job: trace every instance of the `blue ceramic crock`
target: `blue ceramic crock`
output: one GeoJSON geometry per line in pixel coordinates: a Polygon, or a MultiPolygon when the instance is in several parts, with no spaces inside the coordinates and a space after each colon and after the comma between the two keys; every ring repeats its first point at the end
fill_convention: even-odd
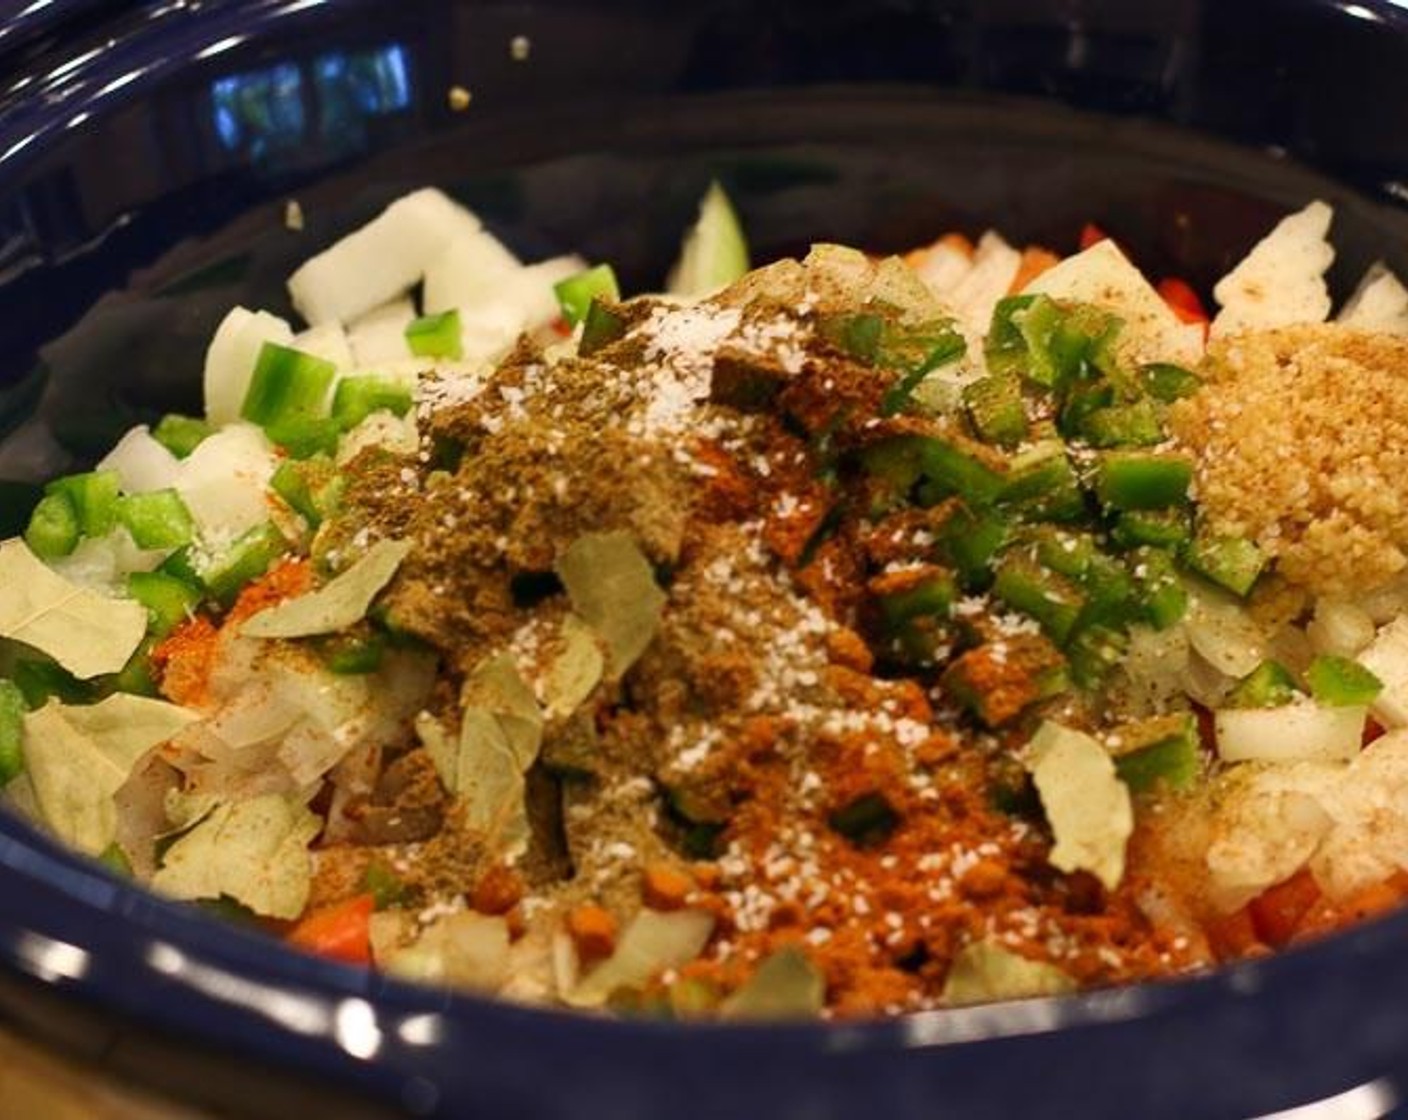
{"type": "MultiPolygon", "coordinates": [[[[128,423],[195,402],[202,345],[228,305],[285,307],[281,281],[294,264],[407,187],[434,182],[454,191],[527,256],[574,248],[618,263],[631,288],[658,282],[704,182],[716,174],[728,183],[764,257],[830,238],[885,250],[988,224],[1068,250],[1082,221],[1099,220],[1154,270],[1209,283],[1281,212],[1318,195],[1337,203],[1340,289],[1375,258],[1408,267],[1408,14],[1391,2],[970,0],[611,2],[607,1],[168,0],[164,2],[12,4],[0,40],[0,426],[0,500],[21,502],[24,481],[95,455],[128,423]],[[301,233],[282,223],[290,198],[307,216],[301,233]],[[450,109],[452,85],[472,94],[467,110],[450,109]]],[[[188,1101],[240,1116],[842,1120],[1014,1116],[1235,1118],[1326,1102],[1316,1115],[1387,1115],[1408,1095],[1408,914],[1218,975],[1131,989],[865,1024],[722,1028],[589,1020],[416,988],[303,956],[133,889],[0,812],[0,1018],[11,1028],[188,1101]]]]}

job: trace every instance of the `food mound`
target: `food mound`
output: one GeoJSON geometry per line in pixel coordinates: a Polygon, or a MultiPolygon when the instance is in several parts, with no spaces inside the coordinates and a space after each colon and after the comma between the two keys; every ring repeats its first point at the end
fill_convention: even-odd
{"type": "Polygon", "coordinates": [[[1380,267],[1330,323],[1328,207],[1317,202],[1283,220],[1216,289],[1216,318],[1176,279],[1155,286],[1098,230],[1071,256],[951,235],[899,259],[828,245],[754,271],[728,199],[711,187],[665,294],[621,299],[612,270],[567,257],[525,267],[469,213],[437,191],[417,191],[298,269],[289,288],[308,329],[237,307],[215,333],[205,364],[206,414],[134,428],[97,467],[49,482],[23,536],[0,544],[0,778],[8,806],[152,889],[258,926],[300,948],[416,979],[520,1000],[690,1019],[893,1014],[1175,976],[1324,934],[1396,904],[1408,888],[1408,527],[1408,291],[1380,267]]]}

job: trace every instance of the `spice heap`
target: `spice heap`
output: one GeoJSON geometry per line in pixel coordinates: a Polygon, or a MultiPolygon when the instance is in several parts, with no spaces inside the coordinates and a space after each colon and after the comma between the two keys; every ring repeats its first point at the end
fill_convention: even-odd
{"type": "Polygon", "coordinates": [[[129,432],[98,469],[49,482],[21,539],[0,543],[0,783],[5,803],[154,889],[265,925],[293,945],[411,977],[530,1001],[683,1018],[895,1014],[1175,975],[1322,934],[1404,897],[1408,782],[1408,539],[1395,433],[1408,289],[1374,272],[1336,325],[1326,325],[1329,209],[1317,203],[1288,218],[1216,289],[1224,309],[1212,324],[1186,283],[1152,284],[1097,230],[1072,258],[950,235],[901,261],[829,245],[749,273],[736,216],[713,187],[666,296],[621,300],[610,269],[564,257],[524,267],[467,212],[436,191],[416,192],[299,269],[289,288],[310,329],[237,307],[216,332],[207,361],[207,420],[175,417],[129,432]],[[1279,304],[1263,282],[1290,261],[1300,270],[1279,304]]]}

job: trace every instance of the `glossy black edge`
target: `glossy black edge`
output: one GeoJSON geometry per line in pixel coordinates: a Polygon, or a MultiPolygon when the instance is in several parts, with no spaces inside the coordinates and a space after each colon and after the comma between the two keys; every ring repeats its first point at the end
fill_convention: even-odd
{"type": "MultiPolygon", "coordinates": [[[[957,1054],[977,1043],[985,1046],[1163,1018],[1187,1024],[1255,999],[1284,997],[1335,976],[1350,989],[1374,985],[1374,962],[1401,951],[1408,936],[1408,914],[1393,915],[1326,942],[1184,981],[855,1025],[681,1026],[583,1018],[420,988],[283,950],[268,939],[220,924],[119,881],[7,815],[0,814],[0,865],[26,885],[3,903],[7,924],[0,932],[0,958],[7,969],[102,1012],[158,1030],[171,1040],[199,1038],[202,1046],[269,1060],[276,1050],[280,1065],[364,1090],[398,1109],[426,1114],[437,1107],[426,1050],[487,1049],[506,1037],[548,1054],[581,1047],[630,1055],[634,1062],[694,1068],[698,1063],[754,1067],[763,1040],[770,1060],[840,1059],[929,1050],[957,1054]],[[370,1004],[382,1043],[371,1063],[336,1041],[339,1009],[370,1004]]],[[[79,115],[107,112],[191,57],[167,52],[160,33],[164,22],[189,39],[182,6],[145,13],[157,33],[139,42],[117,41],[98,68],[77,64],[46,97],[14,101],[0,113],[0,175],[13,175],[79,115]],[[117,69],[125,81],[99,80],[117,69]]],[[[258,36],[312,8],[306,1],[211,5],[201,15],[202,52],[258,36]]],[[[1367,0],[1361,5],[1387,22],[1408,30],[1408,14],[1393,5],[1367,0]]],[[[1374,1072],[1335,1068],[1325,1089],[1346,1088],[1374,1072]]],[[[500,1072],[508,1082],[534,1073],[505,1066],[500,1072]]]]}

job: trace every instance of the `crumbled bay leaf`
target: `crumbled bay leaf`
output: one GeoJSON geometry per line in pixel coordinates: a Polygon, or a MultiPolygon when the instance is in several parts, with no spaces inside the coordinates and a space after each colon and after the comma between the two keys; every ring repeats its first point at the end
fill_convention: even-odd
{"type": "Polygon", "coordinates": [[[951,964],[942,995],[943,1002],[949,1006],[963,1006],[1003,1000],[1059,995],[1075,990],[1077,984],[1071,977],[1053,965],[1021,956],[989,941],[978,941],[965,946],[956,956],[951,964]]]}
{"type": "Polygon", "coordinates": [[[39,810],[56,835],[86,853],[98,855],[114,841],[117,827],[115,796],[138,761],[150,748],[168,740],[198,718],[198,714],[159,700],[118,693],[92,706],[72,706],[54,700],[24,717],[23,748],[27,770],[39,810]]]}
{"type": "Polygon", "coordinates": [[[417,730],[448,791],[466,804],[466,823],[484,835],[491,845],[507,852],[520,852],[526,847],[530,833],[525,800],[525,775],[537,757],[542,742],[543,718],[532,689],[520,676],[509,654],[499,654],[480,664],[466,681],[461,695],[462,715],[458,740],[451,739],[431,717],[417,719],[417,730]]]}
{"type": "Polygon", "coordinates": [[[619,680],[647,648],[657,632],[666,597],[656,583],[649,561],[631,535],[625,532],[587,533],[576,539],[561,556],[555,568],[578,615],[602,638],[607,648],[609,674],[619,680]]]}
{"type": "Polygon", "coordinates": [[[285,919],[297,918],[307,905],[313,864],[308,848],[323,824],[298,796],[268,794],[242,801],[221,804],[170,847],[152,881],[153,888],[177,899],[212,899],[226,895],[262,915],[285,919]]]}
{"type": "Polygon", "coordinates": [[[388,584],[411,549],[409,542],[382,540],[371,546],[368,552],[347,569],[318,589],[255,614],[243,624],[242,634],[256,638],[297,638],[336,633],[362,620],[375,597],[388,584]]]}
{"type": "Polygon", "coordinates": [[[1125,867],[1126,843],[1133,830],[1133,810],[1128,787],[1118,778],[1114,763],[1106,749],[1090,735],[1047,721],[1042,724],[1028,746],[1028,765],[1055,839],[1048,861],[1060,871],[1087,870],[1096,876],[1110,890],[1119,885],[1125,867]]]}
{"type": "Polygon", "coordinates": [[[110,598],[80,586],[55,573],[39,560],[22,540],[12,539],[0,544],[0,585],[6,592],[0,599],[0,637],[22,642],[46,653],[80,680],[120,671],[140,644],[147,630],[147,609],[135,601],[110,598]]]}
{"type": "Polygon", "coordinates": [[[820,1013],[824,1004],[826,985],[825,978],[804,951],[794,946],[787,946],[777,951],[763,961],[751,978],[725,1001],[721,1008],[721,1016],[726,1019],[774,1020],[813,1017],[820,1013]]]}

